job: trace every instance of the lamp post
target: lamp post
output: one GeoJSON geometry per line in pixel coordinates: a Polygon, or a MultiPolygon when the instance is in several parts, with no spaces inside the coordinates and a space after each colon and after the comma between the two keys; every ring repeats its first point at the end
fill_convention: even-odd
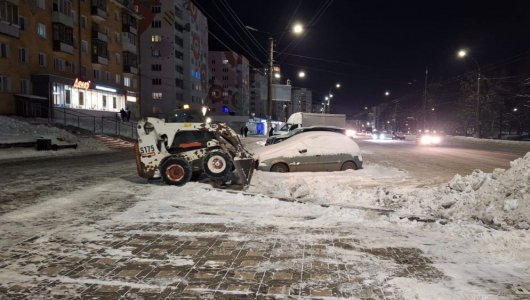
{"type": "MultiPolygon", "coordinates": [[[[253,31],[264,33],[268,35],[268,52],[267,61],[268,73],[267,96],[267,116],[269,131],[271,127],[273,105],[272,104],[272,90],[273,76],[272,71],[273,73],[274,51],[274,43],[273,34],[269,32],[261,31],[257,29],[250,26],[245,26],[246,29],[253,31]]],[[[299,23],[293,24],[292,31],[295,35],[300,35],[303,33],[304,29],[303,25],[299,23]]]]}
{"type": "Polygon", "coordinates": [[[479,138],[481,137],[480,128],[480,87],[481,73],[480,66],[475,58],[468,54],[466,50],[460,50],[458,53],[458,57],[463,58],[467,56],[469,56],[471,59],[475,64],[477,68],[477,89],[476,96],[475,117],[475,137],[479,138]]]}
{"type": "Polygon", "coordinates": [[[328,92],[328,96],[325,97],[325,99],[327,103],[327,113],[331,113],[331,108],[330,106],[331,98],[333,98],[332,90],[334,89],[338,89],[342,86],[341,85],[340,83],[336,83],[334,86],[330,87],[329,91],[328,92]]]}

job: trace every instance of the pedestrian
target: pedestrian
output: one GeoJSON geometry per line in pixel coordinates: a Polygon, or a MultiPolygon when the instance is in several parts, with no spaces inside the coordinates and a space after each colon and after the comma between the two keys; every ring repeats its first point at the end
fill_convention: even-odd
{"type": "Polygon", "coordinates": [[[242,138],[244,135],[244,128],[243,125],[240,129],[240,134],[242,138]]]}
{"type": "Polygon", "coordinates": [[[247,137],[248,133],[249,130],[247,126],[244,126],[244,137],[247,137]]]}
{"type": "Polygon", "coordinates": [[[271,127],[269,131],[269,137],[274,135],[274,129],[271,127]]]}
{"type": "Polygon", "coordinates": [[[126,121],[129,122],[131,116],[131,112],[128,108],[127,106],[126,109],[126,121]]]}
{"type": "Polygon", "coordinates": [[[126,113],[124,109],[122,108],[120,111],[121,120],[124,121],[126,120],[126,113]]]}

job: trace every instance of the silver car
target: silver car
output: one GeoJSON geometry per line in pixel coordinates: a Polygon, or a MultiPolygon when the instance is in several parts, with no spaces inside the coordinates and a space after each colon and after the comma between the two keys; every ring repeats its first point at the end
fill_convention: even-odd
{"type": "Polygon", "coordinates": [[[335,171],[351,169],[358,169],[362,168],[362,158],[360,150],[357,144],[350,138],[344,134],[324,131],[311,131],[297,134],[282,142],[255,150],[254,158],[259,160],[258,166],[258,170],[277,172],[318,171],[335,171]]]}

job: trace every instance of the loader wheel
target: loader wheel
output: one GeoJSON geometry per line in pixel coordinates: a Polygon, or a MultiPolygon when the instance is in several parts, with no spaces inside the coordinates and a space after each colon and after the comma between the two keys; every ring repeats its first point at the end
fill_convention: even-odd
{"type": "Polygon", "coordinates": [[[184,160],[180,158],[169,158],[162,164],[160,169],[161,171],[161,175],[165,183],[172,185],[181,186],[188,182],[191,178],[192,172],[190,167],[188,163],[184,160]]]}
{"type": "Polygon", "coordinates": [[[280,172],[282,173],[289,172],[289,168],[286,164],[282,163],[276,163],[278,164],[274,164],[271,168],[271,172],[280,172]]]}
{"type": "Polygon", "coordinates": [[[220,151],[211,151],[204,156],[203,161],[203,169],[206,174],[211,177],[223,177],[227,175],[232,169],[232,160],[229,155],[224,152],[220,151]]]}

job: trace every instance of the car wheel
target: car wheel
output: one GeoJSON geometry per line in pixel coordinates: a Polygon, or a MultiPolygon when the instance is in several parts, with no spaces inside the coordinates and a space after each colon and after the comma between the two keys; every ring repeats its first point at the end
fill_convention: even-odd
{"type": "Polygon", "coordinates": [[[223,177],[227,175],[231,171],[232,167],[232,161],[229,155],[224,152],[217,150],[208,153],[204,156],[203,161],[203,169],[206,174],[211,177],[223,177]]]}
{"type": "Polygon", "coordinates": [[[180,158],[170,158],[162,163],[160,171],[161,171],[161,175],[165,183],[172,185],[181,186],[188,182],[191,178],[192,174],[191,168],[188,163],[184,160],[180,158]]]}
{"type": "Polygon", "coordinates": [[[280,172],[282,173],[289,172],[289,168],[286,164],[282,163],[276,163],[278,164],[274,164],[271,168],[271,172],[280,172]]]}
{"type": "Polygon", "coordinates": [[[353,170],[357,170],[358,168],[354,161],[347,161],[343,163],[341,167],[341,171],[352,169],[353,170]]]}

